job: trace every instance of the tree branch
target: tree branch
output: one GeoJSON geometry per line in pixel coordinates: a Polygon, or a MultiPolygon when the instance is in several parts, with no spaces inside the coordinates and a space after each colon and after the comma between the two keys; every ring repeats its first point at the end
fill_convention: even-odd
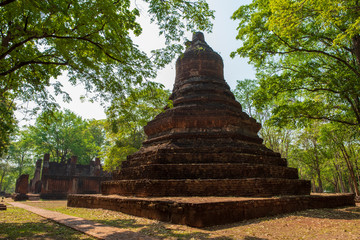
{"type": "Polygon", "coordinates": [[[293,51],[285,52],[282,53],[282,54],[294,52],[302,52],[313,53],[317,53],[328,56],[329,57],[335,59],[340,62],[347,66],[350,69],[359,77],[360,77],[360,73],[353,67],[347,62],[339,57],[336,56],[328,53],[324,51],[318,50],[307,49],[299,48],[292,46],[287,42],[279,36],[275,34],[280,40],[281,41],[293,51]]]}
{"type": "Polygon", "coordinates": [[[350,103],[351,107],[353,110],[356,116],[357,121],[360,123],[360,115],[359,110],[355,105],[353,101],[351,100],[349,96],[344,96],[346,100],[350,103]]]}
{"type": "Polygon", "coordinates": [[[20,42],[12,45],[7,51],[0,55],[0,59],[2,59],[6,57],[6,55],[10,54],[13,51],[17,48],[21,46],[27,42],[28,42],[34,39],[39,39],[44,37],[42,37],[33,36],[28,38],[20,42]]]}
{"type": "Polygon", "coordinates": [[[316,117],[312,116],[305,114],[307,115],[303,115],[303,117],[310,119],[321,120],[328,120],[328,121],[341,123],[353,126],[356,126],[360,124],[358,123],[357,123],[341,120],[333,119],[329,117],[316,117]]]}
{"type": "Polygon", "coordinates": [[[291,88],[287,89],[287,91],[291,91],[304,90],[311,92],[315,92],[322,91],[331,92],[336,94],[340,94],[341,92],[336,91],[332,89],[324,88],[314,88],[312,89],[304,87],[299,87],[301,88],[291,88]]]}
{"type": "Polygon", "coordinates": [[[1,71],[0,76],[4,76],[11,73],[24,66],[32,64],[49,65],[68,65],[68,62],[51,62],[37,61],[33,60],[31,61],[27,61],[19,63],[21,64],[16,65],[12,68],[4,72],[2,72],[1,71]]]}
{"type": "Polygon", "coordinates": [[[2,2],[0,2],[0,7],[2,7],[6,5],[11,3],[12,2],[17,1],[15,0],[6,0],[2,2]]]}
{"type": "Polygon", "coordinates": [[[50,37],[60,39],[68,39],[81,40],[86,41],[92,44],[102,50],[103,53],[110,58],[116,61],[124,64],[124,61],[113,56],[104,50],[103,46],[100,44],[91,40],[85,37],[90,35],[90,34],[83,37],[79,37],[63,36],[52,35],[48,35],[45,37],[50,37]]]}

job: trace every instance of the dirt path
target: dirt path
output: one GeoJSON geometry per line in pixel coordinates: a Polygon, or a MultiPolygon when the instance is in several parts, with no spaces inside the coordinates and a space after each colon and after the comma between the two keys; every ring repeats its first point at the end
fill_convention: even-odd
{"type": "Polygon", "coordinates": [[[111,239],[142,240],[152,240],[156,239],[137,233],[133,232],[127,229],[123,229],[109,226],[105,225],[81,218],[68,215],[31,206],[17,202],[8,202],[15,207],[22,208],[26,210],[46,218],[52,220],[76,230],[100,239],[113,240],[111,239]]]}

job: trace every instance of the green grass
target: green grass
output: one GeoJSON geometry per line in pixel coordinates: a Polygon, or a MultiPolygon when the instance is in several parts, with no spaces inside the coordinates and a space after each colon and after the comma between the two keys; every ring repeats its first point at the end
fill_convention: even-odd
{"type": "Polygon", "coordinates": [[[0,211],[0,239],[95,239],[72,229],[48,220],[35,214],[29,212],[25,210],[7,205],[8,209],[4,211],[0,211]]]}
{"type": "Polygon", "coordinates": [[[37,207],[43,208],[48,210],[60,212],[69,215],[83,218],[111,226],[128,229],[134,232],[139,232],[149,236],[151,236],[162,239],[177,240],[177,239],[182,240],[208,239],[219,240],[228,240],[233,238],[225,237],[210,237],[210,233],[207,233],[198,229],[188,227],[179,225],[174,225],[144,218],[137,217],[114,211],[101,209],[71,208],[66,207],[66,202],[59,201],[39,202],[32,202],[28,201],[26,204],[37,207]]]}
{"type": "MultiPolygon", "coordinates": [[[[66,201],[53,201],[29,202],[23,203],[74,216],[80,217],[102,223],[108,225],[127,229],[131,231],[138,232],[161,239],[174,240],[180,239],[195,240],[219,240],[242,239],[246,240],[273,239],[341,239],[359,239],[360,233],[360,206],[335,209],[312,209],[295,213],[250,220],[221,226],[217,226],[203,229],[198,229],[180,225],[176,225],[133,216],[114,211],[99,209],[71,208],[66,207],[66,201]]],[[[71,239],[71,235],[65,239],[71,239]]]]}

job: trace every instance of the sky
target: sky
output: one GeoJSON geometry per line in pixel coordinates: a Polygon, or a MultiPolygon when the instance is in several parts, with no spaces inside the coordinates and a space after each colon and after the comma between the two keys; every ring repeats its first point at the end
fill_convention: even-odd
{"type": "MultiPolygon", "coordinates": [[[[212,33],[204,33],[205,40],[211,48],[222,56],[224,63],[224,76],[231,89],[235,89],[237,80],[252,79],[255,77],[255,72],[252,66],[247,63],[248,60],[240,57],[230,58],[230,53],[241,46],[241,41],[236,40],[238,22],[230,19],[233,12],[243,4],[249,4],[252,0],[208,0],[210,9],[215,10],[215,19],[212,33]]],[[[104,109],[97,103],[84,102],[80,100],[81,95],[85,95],[85,91],[82,86],[73,86],[68,83],[65,74],[60,79],[64,86],[64,90],[70,94],[72,100],[69,104],[62,102],[61,98],[57,98],[58,102],[63,109],[68,109],[81,116],[85,119],[106,119],[104,109]]],[[[143,27],[143,33],[138,37],[133,40],[144,51],[149,53],[152,49],[163,47],[163,38],[159,37],[156,25],[151,25],[144,6],[144,11],[141,11],[140,21],[143,27]]],[[[158,72],[158,76],[154,81],[162,83],[166,89],[172,90],[175,79],[175,60],[164,69],[158,72]]],[[[190,41],[192,37],[191,31],[185,35],[190,41]]]]}

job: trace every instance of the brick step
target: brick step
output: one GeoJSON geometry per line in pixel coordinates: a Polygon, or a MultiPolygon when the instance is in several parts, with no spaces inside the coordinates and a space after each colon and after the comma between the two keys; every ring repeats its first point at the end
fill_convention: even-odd
{"type": "Polygon", "coordinates": [[[144,130],[148,137],[148,139],[142,143],[146,145],[166,140],[190,140],[199,139],[210,142],[215,140],[222,140],[226,141],[230,138],[236,140],[244,141],[250,143],[261,144],[263,140],[254,133],[259,130],[257,126],[252,126],[257,123],[248,119],[243,119],[241,111],[236,112],[230,111],[222,104],[215,106],[208,105],[208,103],[201,106],[199,102],[190,106],[176,107],[167,111],[166,112],[164,117],[155,119],[155,121],[149,122],[144,130]],[[231,126],[232,129],[229,131],[227,126],[231,126]]]}
{"type": "MultiPolygon", "coordinates": [[[[154,144],[150,144],[146,145],[144,141],[143,146],[139,153],[150,152],[154,152],[155,148],[157,152],[180,153],[244,153],[265,156],[269,156],[278,157],[281,155],[267,148],[260,143],[255,143],[244,140],[240,140],[229,136],[225,138],[216,137],[212,138],[208,138],[209,134],[205,133],[202,134],[203,136],[194,133],[193,138],[187,138],[188,136],[181,138],[177,135],[180,138],[175,138],[154,144]]],[[[168,134],[173,134],[169,132],[168,134]]]]}
{"type": "Polygon", "coordinates": [[[247,179],[195,179],[167,180],[150,179],[134,180],[115,180],[102,182],[101,188],[102,194],[108,195],[111,194],[115,194],[127,196],[147,197],[192,196],[241,196],[264,197],[284,195],[309,195],[311,186],[310,181],[293,179],[263,178],[249,178],[247,179]]]}
{"type": "Polygon", "coordinates": [[[27,194],[28,196],[28,200],[31,201],[35,201],[40,200],[40,194],[27,194]]]}
{"type": "Polygon", "coordinates": [[[120,171],[113,172],[113,179],[121,180],[126,179],[231,179],[254,178],[275,178],[298,179],[298,174],[297,170],[298,169],[280,166],[272,166],[260,164],[152,164],[150,165],[146,165],[135,167],[122,168],[120,171]]]}
{"type": "Polygon", "coordinates": [[[112,196],[96,195],[68,195],[68,207],[99,208],[114,210],[137,216],[169,222],[176,224],[184,224],[190,226],[199,228],[232,223],[250,219],[294,212],[308,209],[321,208],[332,208],[348,206],[355,206],[353,194],[319,194],[315,195],[295,196],[286,196],[270,198],[218,197],[182,197],[148,198],[130,197],[111,195],[112,196]]]}
{"type": "Polygon", "coordinates": [[[5,204],[0,204],[0,210],[6,210],[7,208],[5,204]]]}
{"type": "Polygon", "coordinates": [[[217,163],[221,163],[225,164],[227,163],[238,164],[242,163],[255,164],[261,164],[279,166],[287,166],[287,160],[278,156],[271,156],[250,154],[244,153],[230,152],[208,153],[210,152],[198,153],[186,153],[182,152],[176,153],[170,151],[168,152],[163,152],[144,154],[145,155],[137,154],[131,155],[126,161],[122,162],[122,168],[130,167],[134,167],[146,164],[188,164],[195,163],[193,164],[217,163]]]}
{"type": "Polygon", "coordinates": [[[152,155],[157,154],[168,154],[172,155],[177,154],[232,154],[248,154],[256,156],[281,157],[281,155],[271,150],[260,144],[251,144],[242,142],[240,143],[235,143],[231,140],[225,144],[223,144],[219,141],[215,140],[212,142],[207,142],[206,144],[190,141],[183,141],[185,142],[169,143],[158,147],[153,150],[150,148],[142,148],[141,151],[129,156],[129,159],[136,158],[144,154],[152,155]]]}

